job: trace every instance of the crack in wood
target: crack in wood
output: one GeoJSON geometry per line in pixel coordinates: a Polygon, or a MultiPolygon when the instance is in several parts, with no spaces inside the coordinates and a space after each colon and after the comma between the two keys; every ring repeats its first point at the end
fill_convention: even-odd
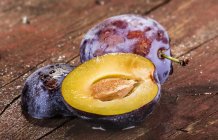
{"type": "Polygon", "coordinates": [[[19,99],[21,95],[16,96],[9,104],[7,104],[1,112],[0,115],[1,116],[7,109],[8,108],[17,100],[19,99]]]}
{"type": "Polygon", "coordinates": [[[79,57],[80,55],[79,54],[77,55],[71,59],[70,59],[67,61],[66,62],[67,64],[79,57]]]}
{"type": "Polygon", "coordinates": [[[185,128],[180,128],[175,130],[183,132],[188,133],[190,131],[183,129],[185,128]]]}
{"type": "Polygon", "coordinates": [[[186,52],[178,56],[175,56],[179,58],[186,55],[195,50],[208,43],[213,40],[215,40],[218,36],[218,35],[216,35],[212,37],[203,42],[195,47],[194,47],[186,52]]]}
{"type": "Polygon", "coordinates": [[[40,137],[35,140],[40,140],[52,133],[56,130],[60,128],[66,124],[67,123],[71,121],[71,119],[69,119],[67,120],[61,124],[50,131],[49,131],[40,137]]]}
{"type": "MultiPolygon", "coordinates": [[[[182,131],[181,132],[185,131],[190,132],[186,130],[186,128],[188,125],[186,127],[176,128],[170,129],[170,130],[166,132],[161,134],[161,136],[165,135],[169,135],[165,137],[167,137],[168,138],[172,136],[177,133],[176,131],[182,131]],[[172,130],[177,130],[175,131],[172,130]]],[[[203,116],[202,118],[195,121],[193,122],[197,122],[202,121],[212,116],[218,112],[218,110],[206,116],[203,116]]],[[[218,95],[218,93],[214,93],[216,94],[213,94],[213,96],[210,96],[206,99],[203,101],[205,102],[209,100],[215,96],[218,95]]],[[[200,105],[198,104],[194,106],[192,107],[195,108],[196,108],[200,105]]],[[[192,123],[191,121],[190,123],[192,123]]]]}
{"type": "Polygon", "coordinates": [[[144,15],[146,15],[150,14],[150,13],[155,11],[157,9],[163,6],[164,6],[170,2],[172,1],[170,0],[165,0],[165,1],[155,6],[149,10],[145,12],[144,11],[144,15]]]}
{"type": "MultiPolygon", "coordinates": [[[[217,113],[218,113],[218,110],[208,115],[197,120],[193,122],[189,122],[191,123],[189,124],[184,127],[177,129],[174,130],[179,131],[187,133],[190,131],[188,130],[187,130],[189,126],[193,125],[197,125],[197,123],[198,123],[205,120],[210,117],[217,113]]],[[[168,133],[170,133],[171,132],[172,132],[171,134],[168,136],[166,137],[169,138],[173,136],[173,135],[177,133],[178,132],[173,132],[172,131],[175,129],[171,129],[168,133]]],[[[163,135],[167,134],[166,132],[165,134],[161,134],[163,135]]]]}
{"type": "MultiPolygon", "coordinates": [[[[0,88],[0,89],[12,83],[23,76],[27,73],[38,67],[38,66],[42,64],[49,59],[49,57],[45,59],[30,69],[16,78],[11,81],[0,88]]],[[[6,105],[2,111],[1,110],[0,117],[7,109],[8,108],[17,100],[18,100],[21,95],[20,93],[19,95],[14,98],[13,99],[10,103],[6,105]]]]}
{"type": "Polygon", "coordinates": [[[31,68],[29,69],[28,70],[17,77],[13,79],[7,83],[0,87],[0,89],[1,89],[6,86],[12,83],[26,74],[34,69],[41,64],[48,60],[50,57],[49,57],[45,59],[31,68]]]}
{"type": "MultiPolygon", "coordinates": [[[[66,33],[62,36],[63,38],[71,34],[81,30],[82,29],[84,29],[84,27],[87,27],[92,25],[97,22],[96,21],[95,19],[94,21],[87,24],[75,30],[70,31],[66,33]]],[[[107,14],[104,15],[98,18],[99,21],[104,19],[107,15],[107,14]]],[[[78,36],[76,35],[74,36],[73,37],[74,37],[78,36]]],[[[72,25],[74,24],[70,25],[70,26],[74,26],[72,25]]],[[[74,38],[72,38],[72,39],[73,39],[74,38]]]]}
{"type": "Polygon", "coordinates": [[[210,114],[209,114],[207,118],[212,116],[217,113],[218,113],[218,110],[214,112],[210,114]]]}

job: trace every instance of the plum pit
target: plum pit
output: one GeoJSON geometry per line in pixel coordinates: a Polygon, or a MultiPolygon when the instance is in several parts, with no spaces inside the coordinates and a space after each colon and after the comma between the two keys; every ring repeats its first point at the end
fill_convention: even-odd
{"type": "Polygon", "coordinates": [[[102,79],[91,85],[92,94],[93,98],[98,99],[102,101],[109,101],[117,99],[121,99],[124,98],[132,93],[133,89],[136,87],[139,82],[135,80],[130,79],[116,78],[105,78],[107,79],[102,79]]]}

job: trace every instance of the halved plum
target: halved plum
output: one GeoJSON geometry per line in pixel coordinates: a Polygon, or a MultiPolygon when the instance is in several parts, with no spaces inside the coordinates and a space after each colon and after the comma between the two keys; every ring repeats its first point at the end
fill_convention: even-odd
{"type": "Polygon", "coordinates": [[[117,53],[115,54],[109,54],[94,58],[84,63],[69,73],[63,81],[61,91],[62,89],[62,95],[66,104],[67,104],[70,110],[79,117],[86,120],[89,120],[98,124],[105,128],[123,128],[133,126],[140,122],[142,122],[147,115],[151,112],[154,106],[157,102],[160,96],[160,87],[159,82],[157,77],[157,73],[154,64],[150,60],[138,55],[132,54],[117,53]]]}

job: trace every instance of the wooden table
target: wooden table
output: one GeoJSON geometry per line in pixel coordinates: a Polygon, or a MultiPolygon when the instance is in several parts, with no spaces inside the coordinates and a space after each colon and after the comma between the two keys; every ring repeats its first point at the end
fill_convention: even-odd
{"type": "Polygon", "coordinates": [[[195,140],[206,139],[213,140],[218,139],[218,0],[129,0],[106,0],[98,3],[94,0],[7,0],[1,0],[0,3],[0,139],[3,140],[7,139],[11,140],[22,139],[40,139],[57,140],[62,139],[85,140],[135,140],[158,139],[162,140],[175,139],[186,139],[195,140]],[[191,60],[187,67],[181,67],[174,64],[174,73],[163,86],[162,96],[160,101],[152,114],[139,126],[134,129],[123,131],[108,131],[92,130],[89,124],[76,118],[61,118],[42,120],[26,119],[21,112],[20,103],[20,95],[25,79],[34,71],[38,68],[53,63],[69,63],[76,66],[79,62],[79,44],[85,32],[98,22],[108,17],[125,13],[134,13],[148,16],[157,20],[166,28],[171,37],[171,41],[172,51],[175,56],[180,58],[187,57],[191,60]]]}

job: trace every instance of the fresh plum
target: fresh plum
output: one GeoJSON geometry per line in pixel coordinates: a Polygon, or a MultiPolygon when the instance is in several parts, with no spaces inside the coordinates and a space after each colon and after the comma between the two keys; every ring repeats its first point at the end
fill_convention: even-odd
{"type": "Polygon", "coordinates": [[[63,102],[60,89],[61,85],[62,82],[64,78],[69,72],[73,70],[74,67],[64,64],[56,64],[54,65],[49,65],[41,68],[36,71],[28,77],[26,81],[22,92],[21,101],[22,108],[24,112],[25,113],[34,118],[40,119],[45,118],[49,118],[60,115],[61,116],[71,116],[73,115],[67,108],[63,102]]]}
{"type": "Polygon", "coordinates": [[[160,53],[164,53],[168,56],[171,56],[171,52],[169,42],[169,37],[165,29],[156,21],[150,18],[136,15],[130,15],[122,15],[116,16],[109,18],[98,24],[89,30],[84,37],[81,43],[80,53],[81,61],[82,63],[94,57],[103,55],[109,53],[132,53],[140,55],[149,59],[155,64],[157,70],[158,76],[160,83],[164,83],[168,77],[172,70],[172,64],[170,60],[161,57],[160,53]]]}

